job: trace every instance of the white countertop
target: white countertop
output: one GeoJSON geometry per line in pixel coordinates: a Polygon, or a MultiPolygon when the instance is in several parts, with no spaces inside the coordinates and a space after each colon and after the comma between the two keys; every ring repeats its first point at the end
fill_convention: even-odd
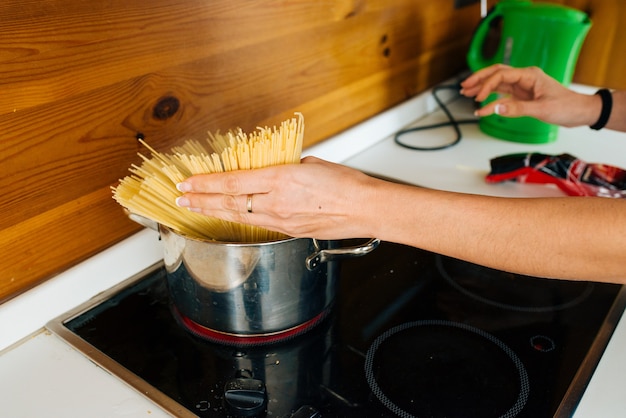
{"type": "MultiPolygon", "coordinates": [[[[169,415],[151,401],[89,360],[42,327],[47,322],[158,261],[162,256],[157,234],[148,229],[139,233],[0,306],[0,403],[3,415],[14,417],[136,417],[141,416],[160,417],[169,415]]],[[[342,162],[365,171],[438,189],[503,196],[557,196],[563,194],[554,187],[510,183],[491,185],[484,183],[484,175],[489,171],[489,158],[510,153],[534,151],[552,154],[567,152],[589,162],[601,162],[626,168],[626,134],[607,131],[593,132],[589,128],[561,129],[559,139],[553,143],[540,145],[522,144],[495,139],[482,134],[476,125],[461,126],[464,137],[458,145],[447,150],[428,152],[409,151],[394,144],[391,134],[432,111],[436,105],[429,94],[425,93],[305,151],[305,155],[315,155],[331,161],[342,162]]],[[[626,408],[626,389],[622,389],[626,368],[626,321],[620,321],[576,412],[576,418],[599,417],[622,417],[626,408]]],[[[464,99],[454,101],[451,107],[454,116],[459,119],[471,117],[472,103],[464,99]]],[[[419,134],[424,141],[452,139],[453,130],[446,128],[419,134]]],[[[441,112],[436,112],[419,121],[420,125],[444,120],[441,112]]],[[[596,90],[577,85],[577,89],[592,92],[596,90]]]]}

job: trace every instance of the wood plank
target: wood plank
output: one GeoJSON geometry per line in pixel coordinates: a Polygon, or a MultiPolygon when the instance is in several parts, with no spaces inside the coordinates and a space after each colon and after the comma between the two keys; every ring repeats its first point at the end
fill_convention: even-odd
{"type": "Polygon", "coordinates": [[[188,0],[184,2],[152,2],[148,5],[140,1],[123,2],[117,1],[109,5],[91,2],[69,2],[71,7],[66,10],[66,0],[46,0],[41,6],[50,12],[43,14],[35,7],[20,7],[13,3],[0,7],[0,15],[4,15],[0,48],[4,93],[0,98],[0,115],[61,99],[69,94],[76,94],[172,66],[280,37],[288,38],[289,34],[333,20],[332,8],[323,2],[275,2],[222,0],[218,1],[188,0]],[[8,20],[5,8],[22,11],[19,15],[7,13],[16,20],[8,20]],[[99,67],[107,71],[93,71],[99,67]]]}
{"type": "Polygon", "coordinates": [[[5,260],[0,265],[0,303],[9,297],[14,296],[36,285],[42,281],[102,250],[134,232],[138,231],[140,227],[126,218],[121,209],[110,197],[110,191],[107,187],[57,207],[50,211],[40,214],[0,232],[0,252],[5,260]]]}
{"type": "Polygon", "coordinates": [[[418,0],[261,1],[205,0],[114,0],[96,3],[73,0],[7,0],[0,4],[0,147],[0,186],[4,192],[0,205],[0,249],[10,256],[0,263],[0,299],[11,297],[138,230],[112,199],[109,187],[126,174],[131,163],[138,162],[137,152],[145,152],[135,139],[139,132],[161,152],[186,139],[206,136],[205,132],[240,127],[249,131],[260,125],[275,125],[300,110],[306,116],[305,144],[314,144],[386,109],[457,73],[465,66],[464,52],[479,16],[477,6],[454,11],[452,4],[418,0]]]}

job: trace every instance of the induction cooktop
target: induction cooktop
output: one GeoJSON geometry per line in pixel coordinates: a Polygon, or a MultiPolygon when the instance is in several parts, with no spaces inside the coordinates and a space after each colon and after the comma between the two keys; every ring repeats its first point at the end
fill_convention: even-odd
{"type": "Polygon", "coordinates": [[[225,417],[249,416],[274,417],[534,417],[571,416],[626,304],[624,288],[615,284],[543,279],[507,273],[406,246],[384,242],[367,256],[341,261],[338,295],[326,318],[307,332],[277,343],[255,347],[240,347],[208,341],[183,328],[173,314],[163,265],[159,263],[78,308],[51,321],[47,327],[103,367],[176,416],[225,417]]]}

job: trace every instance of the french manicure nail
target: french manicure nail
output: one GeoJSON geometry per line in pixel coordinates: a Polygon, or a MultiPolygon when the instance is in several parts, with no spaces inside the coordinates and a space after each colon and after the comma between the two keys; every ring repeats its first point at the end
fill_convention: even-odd
{"type": "Polygon", "coordinates": [[[192,190],[191,184],[187,182],[181,182],[176,184],[176,188],[181,192],[188,192],[192,190]]]}
{"type": "Polygon", "coordinates": [[[176,199],[176,205],[180,207],[189,207],[191,203],[190,203],[189,199],[183,196],[181,196],[176,199]]]}

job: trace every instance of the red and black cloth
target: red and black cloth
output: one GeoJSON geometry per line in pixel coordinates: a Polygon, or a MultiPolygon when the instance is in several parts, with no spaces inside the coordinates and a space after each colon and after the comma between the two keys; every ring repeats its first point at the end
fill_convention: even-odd
{"type": "Polygon", "coordinates": [[[491,171],[486,177],[486,182],[493,183],[508,181],[514,181],[525,183],[554,184],[565,193],[572,196],[595,196],[621,198],[626,198],[626,170],[605,164],[585,162],[569,154],[549,155],[538,153],[525,153],[523,154],[513,154],[496,157],[490,161],[491,171]]]}

